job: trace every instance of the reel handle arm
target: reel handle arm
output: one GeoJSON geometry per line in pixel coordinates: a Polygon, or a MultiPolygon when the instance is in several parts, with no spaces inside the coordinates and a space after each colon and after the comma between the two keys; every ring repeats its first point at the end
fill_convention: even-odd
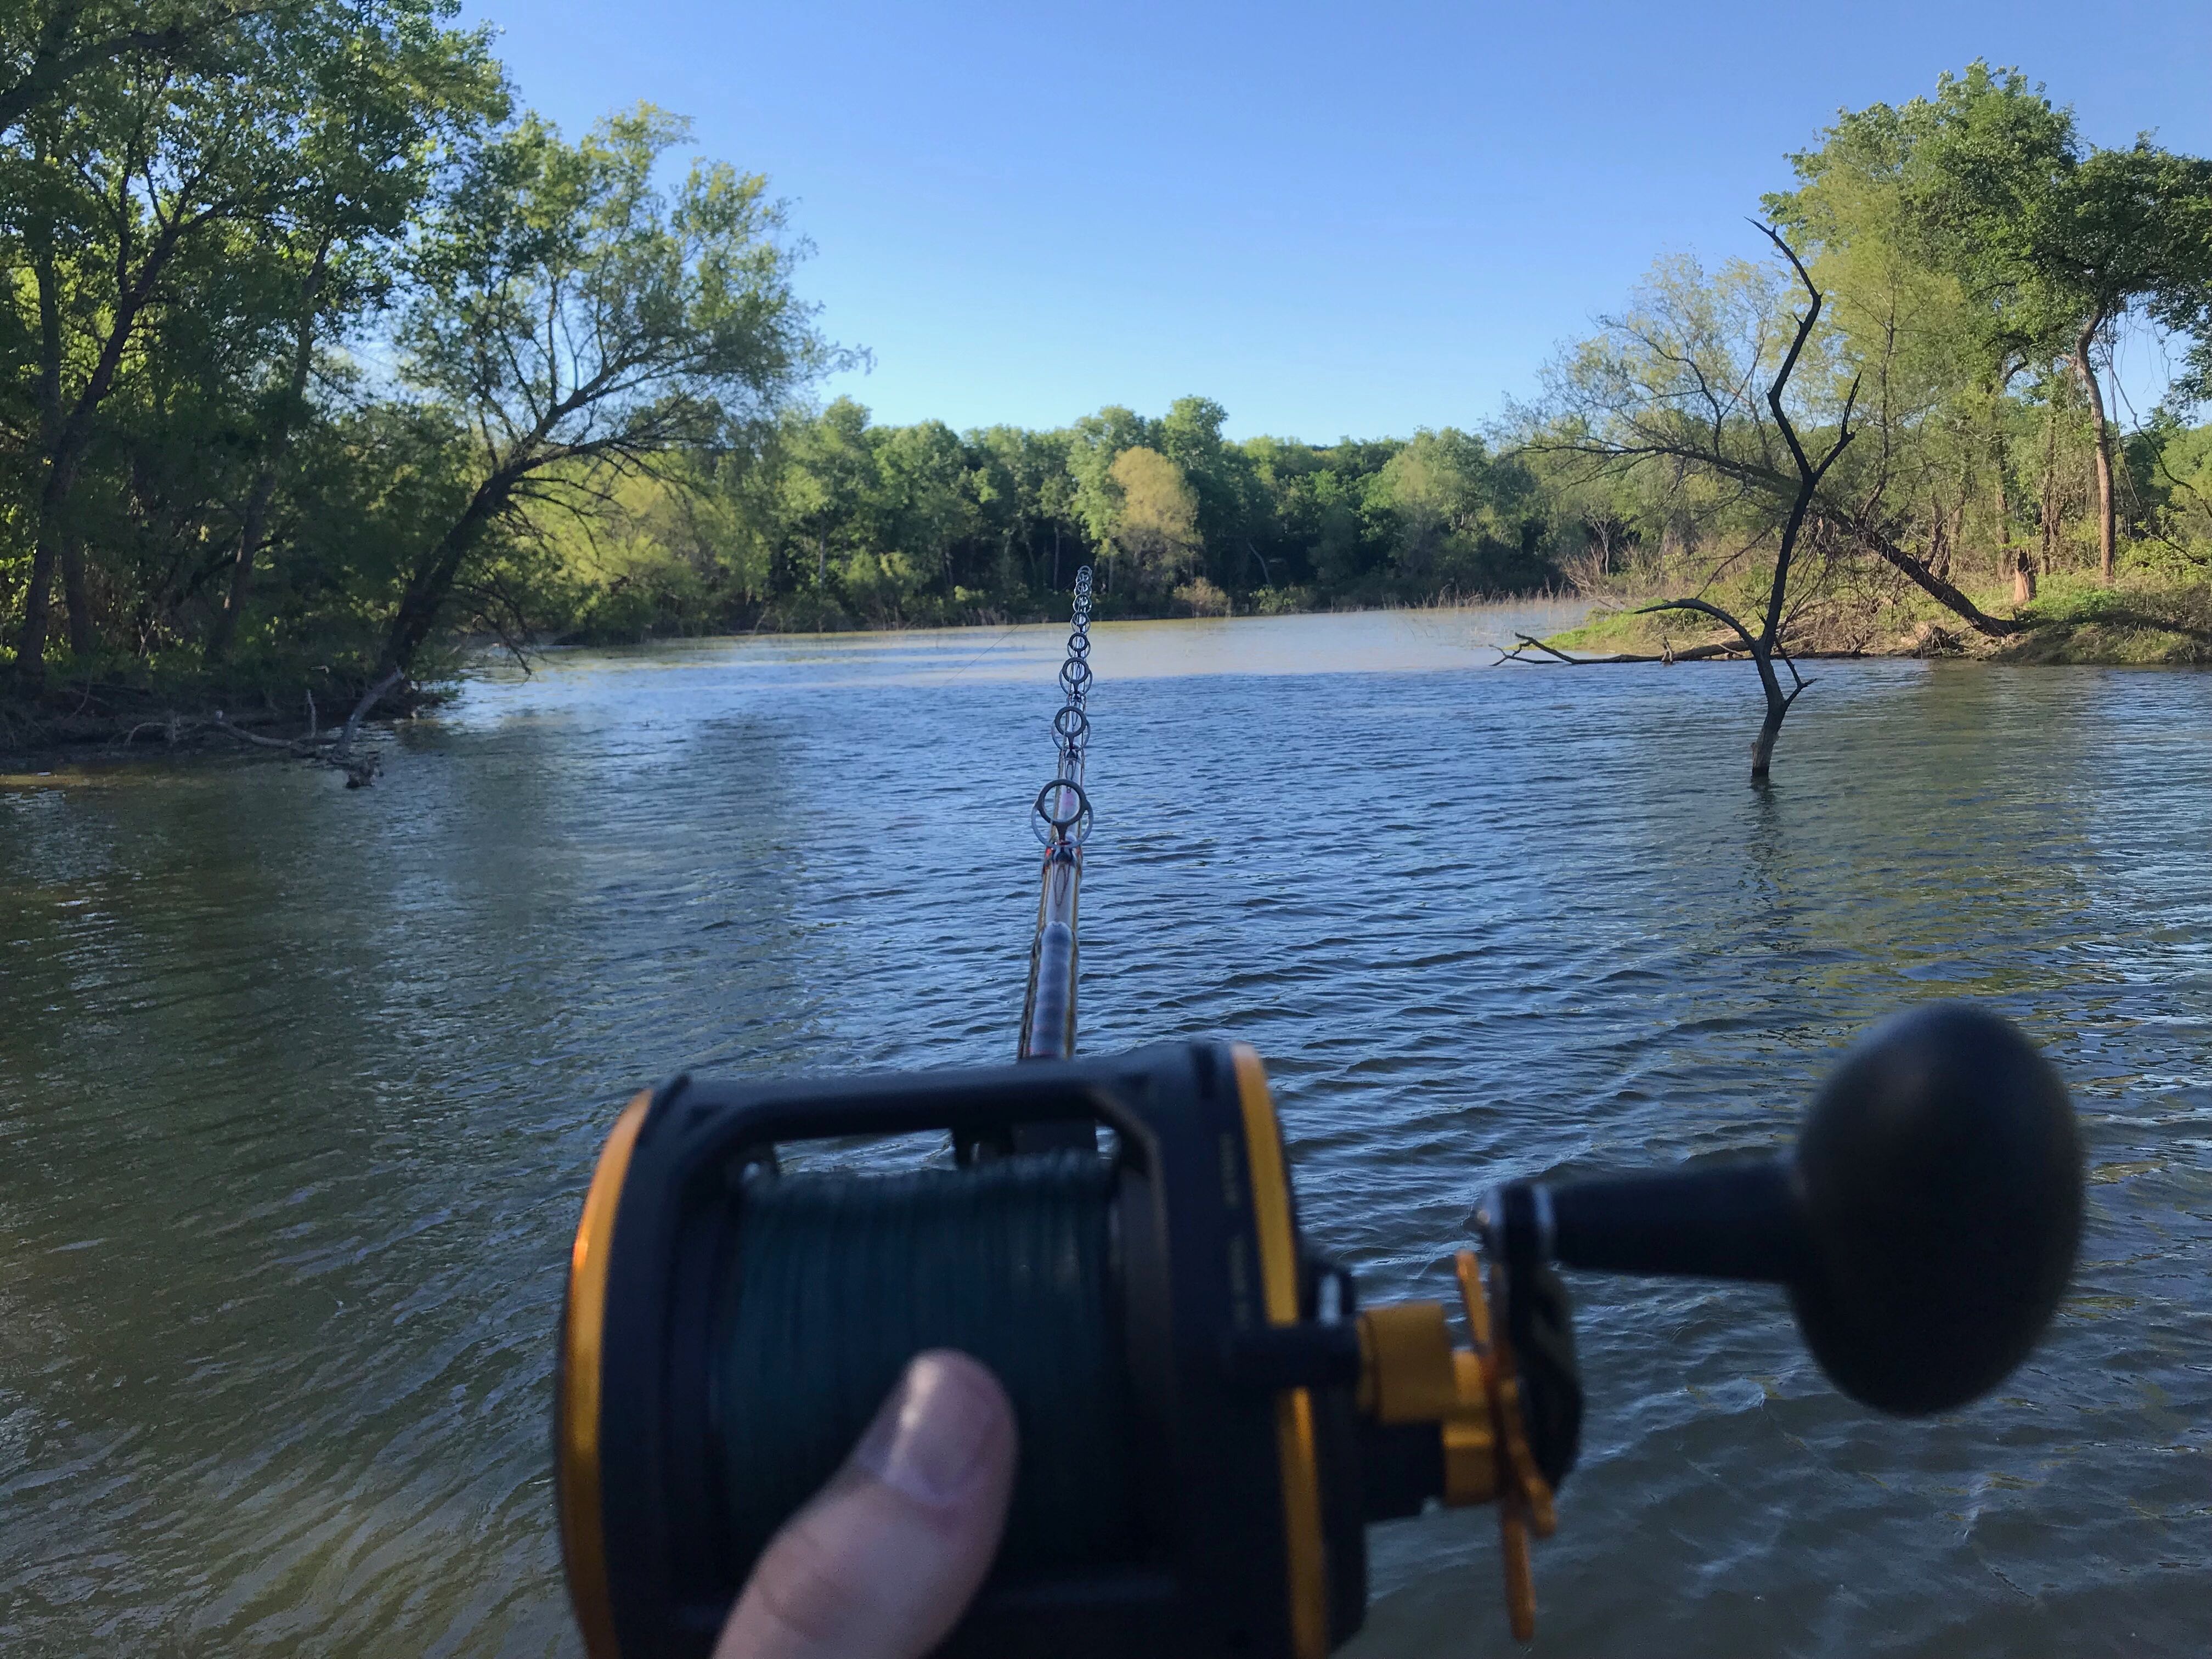
{"type": "Polygon", "coordinates": [[[2014,1026],[1969,1005],[1936,1002],[1884,1021],[1848,1052],[1813,1100],[1794,1150],[1775,1158],[1545,1186],[1516,1182],[1486,1200],[1474,1218],[1490,1250],[1509,1264],[1549,1262],[1595,1270],[1775,1282],[1787,1286],[1807,1344],[1836,1385],[1863,1403],[1903,1416],[1954,1409],[1993,1388],[2022,1360],[2045,1330],[2071,1274],[2084,1208],[2082,1155],[2071,1103],[2057,1073],[2014,1026]]]}
{"type": "MultiPolygon", "coordinates": [[[[1778,1158],[1577,1182],[1555,1188],[1521,1185],[1506,1188],[1492,1202],[1516,1232],[1524,1206],[1535,1234],[1534,1257],[1571,1267],[1598,1272],[1681,1276],[1789,1284],[1811,1270],[1812,1250],[1792,1164],[1778,1158]]],[[[1509,1252],[1515,1259],[1528,1259],[1527,1247],[1509,1252]]]]}

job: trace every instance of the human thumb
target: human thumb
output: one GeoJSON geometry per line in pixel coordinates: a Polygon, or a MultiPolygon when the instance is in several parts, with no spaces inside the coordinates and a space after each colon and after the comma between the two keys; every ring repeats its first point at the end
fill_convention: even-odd
{"type": "Polygon", "coordinates": [[[714,1659],[919,1659],[938,1645],[963,1613],[994,1559],[1011,1493],[1017,1449],[1013,1413],[1001,1386],[982,1364],[955,1351],[933,1351],[914,1359],[842,1468],[769,1542],[722,1632],[714,1659]]]}

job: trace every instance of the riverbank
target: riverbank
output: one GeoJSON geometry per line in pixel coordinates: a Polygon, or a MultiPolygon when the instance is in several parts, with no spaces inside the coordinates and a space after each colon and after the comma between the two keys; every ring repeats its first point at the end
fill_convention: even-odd
{"type": "MultiPolygon", "coordinates": [[[[1964,658],[2026,665],[2212,665],[2212,581],[2172,582],[2141,572],[2126,574],[2109,590],[2083,574],[2045,578],[2034,601],[2015,606],[2007,591],[1967,589],[1968,597],[1988,615],[2025,624],[2022,631],[2001,638],[1982,634],[1916,590],[1818,594],[1802,602],[1786,633],[1793,654],[1803,657],[1964,658]]],[[[1583,659],[1638,659],[1725,660],[1744,655],[1732,631],[1695,612],[1644,612],[1656,594],[1606,599],[1583,624],[1544,640],[1550,648],[1583,659]]],[[[1763,593],[1707,592],[1707,596],[1756,629],[1763,593]]]]}
{"type": "MultiPolygon", "coordinates": [[[[0,664],[0,763],[62,753],[294,746],[322,738],[353,708],[368,683],[364,672],[292,659],[228,664],[212,671],[173,657],[152,663],[102,659],[89,673],[74,673],[66,657],[50,666],[47,687],[35,697],[22,695],[0,664]]],[[[425,656],[427,668],[380,701],[368,724],[384,724],[438,706],[477,664],[497,658],[524,663],[568,650],[629,650],[737,641],[915,637],[951,634],[988,640],[1012,629],[1066,627],[1067,596],[1057,595],[1049,607],[1015,613],[970,609],[948,619],[926,614],[891,620],[859,617],[835,606],[767,611],[745,629],[667,634],[619,634],[586,630],[539,637],[522,646],[487,635],[461,639],[425,656]]],[[[1356,605],[1318,605],[1310,587],[1263,589],[1237,600],[1202,581],[1170,594],[1103,597],[1093,612],[1099,623],[1242,623],[1261,618],[1410,615],[1433,618],[1533,607],[1550,627],[1563,605],[1579,616],[1588,602],[1559,592],[1463,596],[1446,591],[1425,602],[1356,605]]]]}
{"type": "Polygon", "coordinates": [[[54,757],[98,755],[112,758],[201,750],[254,750],[328,763],[364,783],[368,779],[347,760],[353,738],[364,725],[380,725],[436,707],[451,695],[452,667],[436,678],[390,684],[368,705],[366,684],[323,670],[271,675],[145,671],[133,677],[111,665],[79,680],[58,672],[41,693],[30,696],[11,688],[0,694],[0,771],[54,757]]]}
{"type": "MultiPolygon", "coordinates": [[[[1819,595],[1803,607],[1789,635],[1800,657],[1957,658],[2028,665],[2212,665],[2212,583],[2170,584],[2136,573],[2109,591],[2079,575],[2049,578],[2035,602],[2017,610],[1995,591],[1969,592],[1987,613],[2027,623],[2026,631],[2000,641],[1980,635],[1911,588],[1900,593],[1819,595]]],[[[323,668],[231,669],[218,675],[164,665],[149,669],[109,664],[82,679],[58,670],[41,696],[0,692],[0,762],[94,752],[111,757],[210,748],[279,752],[325,742],[365,689],[356,678],[323,668]]],[[[1727,660],[1742,655],[1729,632],[1691,612],[1640,613],[1652,596],[1620,593],[1593,599],[1594,609],[1579,625],[1543,635],[1544,646],[1581,659],[1727,660]]],[[[448,653],[422,678],[394,690],[368,719],[372,726],[421,713],[447,700],[468,659],[465,649],[448,653]]],[[[777,639],[953,633],[987,638],[1015,628],[1053,625],[1050,617],[934,626],[768,630],[777,639]]],[[[1499,605],[1572,604],[1562,595],[1542,594],[1465,606],[1449,603],[1334,611],[1283,605],[1258,617],[1413,614],[1437,620],[1499,605]]],[[[1759,596],[1720,592],[1717,601],[1753,619],[1759,596]]],[[[1179,620],[1235,626],[1256,617],[1212,613],[1179,620]]],[[[696,635],[696,644],[756,635],[696,635]]],[[[1178,620],[1121,616],[1102,621],[1178,620]]]]}

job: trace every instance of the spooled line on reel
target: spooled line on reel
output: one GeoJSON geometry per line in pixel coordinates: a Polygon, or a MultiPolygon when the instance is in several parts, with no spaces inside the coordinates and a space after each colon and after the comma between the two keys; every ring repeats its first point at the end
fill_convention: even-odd
{"type": "Polygon", "coordinates": [[[1082,790],[1090,672],[1088,569],[1080,574],[1055,731],[1059,763],[1036,805],[1046,857],[1018,1064],[976,1070],[738,1083],[678,1077],[631,1100],[602,1147],[574,1240],[559,1347],[555,1445],[563,1552],[572,1599],[592,1659],[703,1659],[762,1547],[836,1468],[915,1352],[953,1346],[990,1366],[1014,1403],[1021,1449],[1006,1542],[981,1593],[939,1651],[959,1659],[1318,1659],[1359,1629],[1367,1604],[1366,1525],[1443,1505],[1497,1504],[1509,1624],[1525,1640],[1535,1616],[1528,1540],[1553,1531],[1585,1407],[1563,1269],[1767,1281],[1784,1288],[1813,1356],[1844,1393],[1899,1416],[1949,1411],[1995,1387],[2033,1348],[2067,1285],[2081,1224],[2082,1162],[2071,1104],[2056,1073],[2014,1026],[1971,1006],[1938,1002],[1893,1017],[1850,1048],[1811,1102],[1793,1148],[1773,1158],[1492,1191],[1469,1218],[1479,1249],[1455,1255],[1456,1308],[1433,1300],[1363,1306],[1355,1278],[1304,1236],[1263,1062],[1243,1044],[1187,1042],[1074,1060],[1074,911],[1090,805],[1082,790]],[[783,1169],[784,1153],[807,1142],[923,1133],[950,1137],[950,1163],[890,1176],[783,1169]]]}

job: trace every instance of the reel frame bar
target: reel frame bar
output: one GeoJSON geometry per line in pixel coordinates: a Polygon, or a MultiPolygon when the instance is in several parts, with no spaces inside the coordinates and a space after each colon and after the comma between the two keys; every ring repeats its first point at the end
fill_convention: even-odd
{"type": "Polygon", "coordinates": [[[1033,825],[1044,848],[1039,905],[1017,1055],[1020,1060],[1072,1058],[1076,1048],[1077,930],[1083,847],[1092,817],[1083,785],[1089,727],[1086,705],[1092,677],[1089,664],[1092,568],[1085,565],[1076,574],[1067,653],[1058,678],[1066,699],[1052,721],[1060,754],[1053,777],[1039,793],[1033,806],[1033,825]]]}
{"type": "Polygon", "coordinates": [[[992,1580],[937,1652],[945,1659],[1321,1659],[1358,1629],[1367,1599],[1350,1371],[1255,1383],[1229,1362],[1232,1337],[1341,1335],[1357,1350],[1348,1326],[1317,1327],[1316,1261],[1305,1252],[1264,1066],[1241,1045],[1190,1042],[1099,1060],[927,1073],[731,1085],[678,1076],[634,1106],[603,1152],[586,1206],[593,1231],[568,1281],[568,1328],[599,1331],[596,1344],[563,1348],[556,1419],[556,1478],[569,1577],[591,1659],[706,1659],[751,1564],[731,1553],[709,1355],[728,1284],[725,1275],[750,1182],[777,1179],[779,1145],[937,1131],[991,1144],[1078,1119],[1112,1131],[1120,1260],[1117,1311],[1137,1399],[1131,1452],[1141,1533],[1127,1556],[992,1580]]]}

